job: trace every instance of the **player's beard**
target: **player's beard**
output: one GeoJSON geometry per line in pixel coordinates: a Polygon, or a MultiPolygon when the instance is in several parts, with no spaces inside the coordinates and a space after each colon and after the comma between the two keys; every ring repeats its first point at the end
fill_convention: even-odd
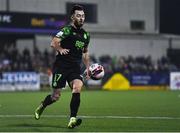
{"type": "Polygon", "coordinates": [[[78,21],[80,22],[76,21],[75,20],[74,24],[77,28],[81,28],[83,26],[83,22],[78,21]]]}

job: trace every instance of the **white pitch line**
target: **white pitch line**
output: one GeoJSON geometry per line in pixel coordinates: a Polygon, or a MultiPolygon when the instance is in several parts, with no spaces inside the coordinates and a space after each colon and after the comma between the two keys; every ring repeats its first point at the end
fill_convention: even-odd
{"type": "MultiPolygon", "coordinates": [[[[80,118],[95,119],[148,119],[146,120],[150,119],[163,120],[180,120],[180,117],[151,117],[135,116],[79,116],[80,118]]],[[[30,118],[34,117],[34,115],[0,115],[0,118],[30,118]]],[[[64,115],[44,115],[41,117],[52,118],[67,118],[70,116],[64,115]]]]}

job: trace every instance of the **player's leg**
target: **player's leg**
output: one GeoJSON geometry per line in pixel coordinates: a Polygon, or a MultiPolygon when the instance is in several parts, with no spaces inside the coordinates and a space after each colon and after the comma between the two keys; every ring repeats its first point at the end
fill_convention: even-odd
{"type": "Polygon", "coordinates": [[[80,104],[80,95],[81,89],[83,85],[83,84],[82,80],[78,79],[74,79],[71,83],[70,81],[70,86],[72,89],[72,96],[70,104],[70,120],[68,126],[68,128],[74,128],[75,126],[79,126],[81,124],[82,120],[80,119],[78,119],[76,118],[77,114],[80,104]]]}
{"type": "Polygon", "coordinates": [[[40,117],[45,108],[49,105],[50,105],[58,100],[61,94],[61,88],[65,87],[66,81],[64,77],[64,73],[63,75],[58,73],[54,73],[52,79],[52,86],[53,90],[52,94],[49,95],[45,97],[45,98],[35,111],[35,118],[36,120],[40,119],[40,117]]]}
{"type": "Polygon", "coordinates": [[[52,93],[52,94],[46,96],[44,100],[42,102],[37,108],[35,111],[35,118],[36,120],[40,119],[40,117],[44,110],[48,105],[50,105],[55,102],[58,101],[61,95],[61,89],[54,89],[52,93]]]}
{"type": "Polygon", "coordinates": [[[80,105],[80,95],[81,89],[83,85],[83,83],[80,79],[77,79],[73,80],[71,84],[73,85],[71,85],[72,87],[72,96],[70,104],[70,111],[71,109],[70,117],[76,117],[77,115],[78,110],[80,105]]]}

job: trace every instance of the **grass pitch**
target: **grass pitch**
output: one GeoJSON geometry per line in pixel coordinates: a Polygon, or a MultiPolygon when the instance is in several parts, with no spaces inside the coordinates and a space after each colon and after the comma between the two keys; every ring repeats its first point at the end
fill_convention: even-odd
{"type": "Polygon", "coordinates": [[[70,89],[67,91],[63,91],[60,101],[57,102],[47,108],[43,114],[40,120],[35,120],[33,115],[34,111],[39,104],[49,92],[0,92],[0,132],[75,132],[117,132],[133,131],[142,132],[152,132],[156,131],[167,132],[177,131],[180,132],[180,91],[100,91],[87,91],[83,90],[81,97],[81,106],[79,110],[79,115],[83,118],[83,122],[81,126],[74,129],[67,129],[69,110],[69,104],[71,97],[70,89]]]}

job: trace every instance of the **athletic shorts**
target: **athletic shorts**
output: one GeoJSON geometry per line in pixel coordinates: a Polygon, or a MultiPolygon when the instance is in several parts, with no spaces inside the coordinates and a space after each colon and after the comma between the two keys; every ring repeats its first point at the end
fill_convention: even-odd
{"type": "Polygon", "coordinates": [[[52,79],[52,83],[51,85],[53,89],[64,88],[66,86],[66,82],[68,82],[68,84],[75,79],[80,79],[82,82],[82,78],[80,74],[80,67],[75,67],[67,68],[55,67],[57,66],[53,67],[53,69],[52,73],[53,71],[52,75],[53,73],[52,79]]]}

